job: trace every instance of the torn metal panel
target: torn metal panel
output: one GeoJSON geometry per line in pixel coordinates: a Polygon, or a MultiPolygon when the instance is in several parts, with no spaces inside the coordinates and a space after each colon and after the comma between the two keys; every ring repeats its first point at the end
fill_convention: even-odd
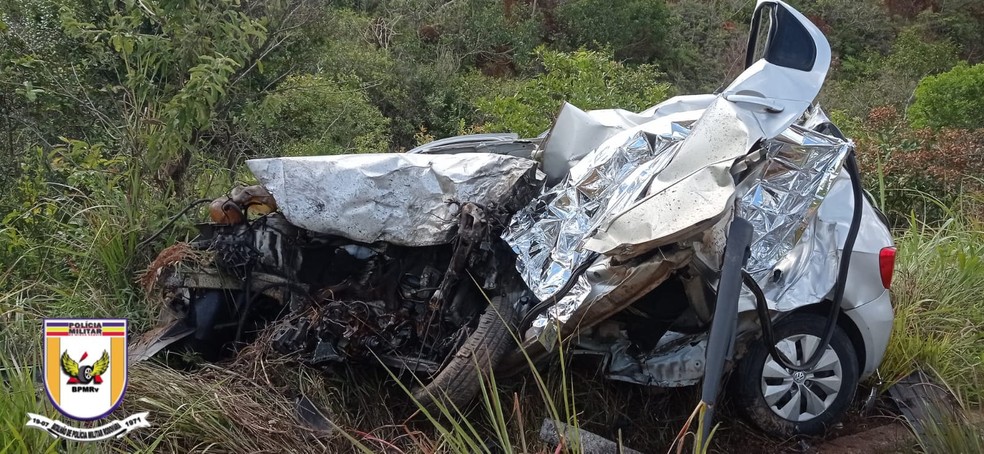
{"type": "MultiPolygon", "coordinates": [[[[639,113],[639,115],[655,118],[667,116],[673,114],[694,112],[699,113],[708,107],[718,97],[713,94],[698,94],[696,95],[683,95],[673,97],[661,103],[651,107],[639,113]]],[[[695,115],[694,119],[698,118],[695,115]]]]}
{"type": "MultiPolygon", "coordinates": [[[[656,346],[647,351],[639,351],[638,344],[633,344],[630,339],[622,337],[608,344],[606,350],[607,359],[606,378],[649,386],[655,386],[664,388],[690,386],[698,383],[704,378],[706,362],[708,331],[690,334],[672,331],[667,331],[659,340],[656,346]]],[[[748,341],[752,340],[748,334],[757,332],[758,321],[752,312],[738,315],[736,331],[747,334],[739,336],[733,358],[737,359],[744,356],[748,341]]]]}
{"type": "Polygon", "coordinates": [[[816,103],[807,113],[802,121],[797,124],[808,130],[815,130],[824,124],[832,124],[832,123],[829,117],[821,107],[819,103],[816,103]]]}
{"type": "Polygon", "coordinates": [[[663,336],[659,344],[651,353],[639,356],[628,352],[631,343],[626,338],[611,345],[607,378],[650,386],[667,387],[678,387],[694,385],[703,378],[707,342],[706,333],[695,336],[689,336],[670,332],[663,336]]]}
{"type": "Polygon", "coordinates": [[[472,153],[452,155],[402,154],[372,154],[258,159],[246,161],[251,171],[276,199],[282,213],[293,225],[316,232],[337,235],[360,242],[371,243],[379,241],[408,246],[422,246],[448,243],[453,237],[458,220],[457,211],[461,203],[470,202],[485,206],[518,207],[525,205],[535,192],[539,182],[536,177],[536,162],[528,159],[485,153],[472,153]]]}
{"type": "MultiPolygon", "coordinates": [[[[622,260],[635,257],[657,246],[683,238],[666,239],[671,235],[692,235],[711,226],[727,213],[733,196],[733,179],[728,170],[731,162],[746,152],[754,141],[749,137],[743,121],[748,113],[719,98],[697,121],[694,132],[672,119],[694,117],[694,112],[678,112],[614,135],[576,164],[564,181],[542,195],[516,215],[503,237],[517,254],[517,268],[526,283],[541,301],[550,297],[571,278],[573,270],[584,263],[592,250],[608,253],[617,252],[622,260]]],[[[598,288],[590,280],[594,269],[604,266],[601,258],[547,314],[535,320],[532,331],[542,331],[549,319],[565,323],[581,305],[598,299],[598,288]]],[[[602,284],[610,288],[619,285],[610,279],[602,284]]],[[[542,339],[549,344],[550,332],[542,339]]]]}
{"type": "Polygon", "coordinates": [[[518,255],[517,268],[526,283],[541,301],[551,296],[571,278],[571,271],[581,265],[590,252],[582,247],[582,242],[602,221],[608,213],[621,211],[643,193],[652,177],[668,164],[676,152],[676,145],[686,130],[680,126],[661,135],[651,134],[638,128],[630,129],[614,136],[575,165],[564,182],[547,191],[515,215],[503,237],[518,255]]]}
{"type": "MultiPolygon", "coordinates": [[[[526,283],[541,300],[549,298],[569,280],[573,272],[593,250],[627,259],[662,245],[697,236],[693,245],[701,261],[712,271],[718,269],[723,245],[723,233],[729,223],[732,206],[737,205],[738,214],[750,220],[755,228],[751,266],[774,308],[790,308],[823,299],[832,286],[838,254],[832,226],[815,222],[817,208],[840,169],[851,144],[793,125],[776,138],[764,141],[761,152],[740,162],[743,181],[735,188],[732,165],[758,138],[749,136],[745,126],[749,113],[719,98],[706,113],[672,110],[669,116],[616,134],[574,166],[566,179],[519,212],[503,236],[518,255],[517,267],[526,283]],[[684,123],[666,120],[701,116],[691,132],[684,123]],[[765,279],[781,266],[784,280],[765,279]]],[[[575,284],[573,289],[534,323],[532,335],[538,334],[553,321],[566,322],[578,307],[600,297],[588,271],[575,284]]],[[[590,269],[604,269],[604,257],[590,269]]]]}
{"type": "Polygon", "coordinates": [[[835,225],[819,220],[816,213],[842,169],[844,160],[852,147],[850,143],[793,125],[777,138],[763,144],[764,159],[751,167],[738,187],[737,214],[753,224],[755,233],[751,248],[751,255],[746,268],[758,281],[772,307],[778,310],[787,310],[824,299],[831,289],[836,279],[839,250],[844,241],[836,242],[835,225]]]}
{"type": "Polygon", "coordinates": [[[558,339],[565,339],[580,329],[589,328],[627,307],[665,281],[673,272],[689,263],[693,255],[691,249],[681,249],[665,254],[656,251],[656,256],[646,256],[618,263],[611,257],[602,256],[581,275],[573,289],[563,298],[535,319],[525,338],[537,338],[541,344],[552,348],[558,339]]]}
{"type": "Polygon", "coordinates": [[[577,451],[586,454],[641,454],[641,452],[624,446],[619,442],[610,440],[579,427],[575,427],[552,419],[544,419],[539,434],[541,440],[557,448],[558,453],[561,446],[578,446],[577,451]]]}
{"type": "Polygon", "coordinates": [[[730,167],[735,160],[747,153],[760,137],[750,135],[747,124],[752,121],[750,113],[719,97],[703,113],[688,136],[682,142],[675,158],[653,178],[644,197],[633,205],[622,210],[610,212],[598,230],[584,246],[588,249],[602,253],[630,257],[659,246],[682,240],[716,223],[731,205],[734,188],[730,167]]]}
{"type": "Polygon", "coordinates": [[[584,111],[568,103],[564,103],[548,134],[543,146],[543,169],[547,176],[547,185],[551,186],[563,179],[577,162],[590,152],[603,144],[608,139],[622,131],[650,121],[652,117],[618,109],[611,109],[584,111]]]}
{"type": "Polygon", "coordinates": [[[758,279],[771,272],[777,261],[789,252],[826,195],[832,182],[839,172],[851,145],[845,142],[793,125],[779,138],[765,143],[766,159],[752,168],[738,188],[738,215],[750,221],[755,227],[755,236],[751,248],[752,252],[746,270],[758,279]]]}
{"type": "Polygon", "coordinates": [[[888,393],[892,400],[898,407],[905,421],[919,438],[925,437],[940,425],[948,423],[953,424],[967,424],[966,416],[962,411],[957,400],[948,388],[935,382],[931,377],[921,370],[916,370],[889,388],[888,393]]]}
{"type": "Polygon", "coordinates": [[[428,154],[440,149],[464,147],[474,147],[480,144],[489,144],[499,142],[510,142],[518,140],[519,136],[514,133],[491,133],[487,134],[476,134],[457,136],[435,140],[418,146],[408,151],[407,154],[428,154]]]}
{"type": "Polygon", "coordinates": [[[181,320],[173,320],[166,324],[161,324],[155,328],[143,334],[132,343],[128,350],[128,363],[134,364],[148,359],[168,346],[177,342],[192,334],[195,330],[194,327],[188,326],[181,320]]]}
{"type": "Polygon", "coordinates": [[[532,159],[533,153],[539,145],[541,139],[520,139],[516,133],[494,133],[490,134],[478,134],[459,136],[436,140],[407,151],[406,154],[447,154],[470,153],[489,153],[506,155],[532,159]]]}
{"type": "Polygon", "coordinates": [[[531,361],[542,359],[557,343],[558,339],[568,340],[580,330],[589,329],[628,307],[668,279],[674,271],[690,263],[693,256],[691,249],[678,249],[668,253],[644,257],[614,265],[604,256],[601,263],[588,269],[584,275],[591,277],[590,285],[596,287],[596,292],[589,294],[583,303],[575,307],[570,305],[562,306],[573,309],[562,323],[546,314],[541,314],[534,322],[540,328],[534,327],[525,333],[520,349],[524,354],[508,356],[497,368],[497,373],[510,374],[525,370],[531,361]]]}
{"type": "Polygon", "coordinates": [[[609,224],[584,243],[585,248],[624,259],[634,257],[660,246],[693,237],[717,223],[728,213],[733,201],[733,184],[728,166],[723,164],[704,168],[662,191],[659,198],[650,198],[622,213],[609,224]]]}

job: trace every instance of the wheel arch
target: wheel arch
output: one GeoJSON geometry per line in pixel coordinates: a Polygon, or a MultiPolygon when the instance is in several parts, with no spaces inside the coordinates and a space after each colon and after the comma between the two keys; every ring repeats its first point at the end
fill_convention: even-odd
{"type": "MultiPolygon", "coordinates": [[[[855,351],[858,362],[858,369],[862,376],[866,365],[866,346],[860,330],[854,321],[842,311],[837,321],[838,326],[846,333],[855,351]]],[[[827,299],[818,303],[808,305],[797,309],[788,314],[807,313],[826,317],[830,312],[830,307],[833,303],[827,299]]]]}

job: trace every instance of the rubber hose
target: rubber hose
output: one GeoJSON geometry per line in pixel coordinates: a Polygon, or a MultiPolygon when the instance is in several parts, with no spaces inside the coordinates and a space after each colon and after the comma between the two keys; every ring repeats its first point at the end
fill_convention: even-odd
{"type": "Polygon", "coordinates": [[[834,287],[834,294],[826,325],[820,343],[807,361],[801,365],[794,365],[782,352],[777,349],[766,300],[764,294],[752,277],[744,272],[743,279],[746,285],[755,295],[757,310],[763,332],[763,339],[771,356],[783,367],[793,371],[809,371],[815,368],[832,339],[840,313],[849,270],[850,262],[857,236],[859,232],[862,215],[863,193],[854,150],[852,149],[846,158],[845,167],[851,179],[854,203],[851,223],[844,243],[843,250],[834,287]]]}

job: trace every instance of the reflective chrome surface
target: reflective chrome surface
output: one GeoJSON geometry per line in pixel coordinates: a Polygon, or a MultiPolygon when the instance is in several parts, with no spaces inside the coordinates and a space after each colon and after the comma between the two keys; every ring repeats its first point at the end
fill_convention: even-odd
{"type": "MultiPolygon", "coordinates": [[[[811,420],[825,411],[833,403],[841,389],[842,381],[841,362],[833,348],[828,345],[816,367],[812,370],[805,372],[794,372],[781,367],[770,355],[763,366],[761,390],[766,403],[774,413],[787,420],[799,422],[811,420]]],[[[801,334],[788,337],[777,343],[777,348],[796,365],[803,364],[816,350],[820,342],[819,338],[813,335],[801,334]]]]}
{"type": "Polygon", "coordinates": [[[537,190],[536,162],[528,159],[488,153],[471,153],[451,155],[385,153],[369,154],[256,159],[247,161],[247,165],[260,182],[275,198],[283,214],[293,225],[316,232],[339,235],[352,240],[368,243],[383,241],[399,245],[420,246],[447,243],[452,239],[458,222],[457,207],[464,202],[500,206],[512,204],[523,207],[537,190]]]}

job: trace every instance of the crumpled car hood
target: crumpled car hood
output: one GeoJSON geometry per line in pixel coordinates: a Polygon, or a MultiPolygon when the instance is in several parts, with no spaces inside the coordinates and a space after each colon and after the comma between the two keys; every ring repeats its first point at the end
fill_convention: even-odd
{"type": "Polygon", "coordinates": [[[387,153],[371,154],[253,159],[246,162],[251,171],[276,200],[281,212],[294,225],[315,232],[338,235],[357,241],[368,243],[380,241],[406,246],[424,246],[448,243],[452,240],[458,220],[457,211],[460,203],[466,202],[503,207],[520,207],[529,202],[539,186],[535,161],[517,157],[483,153],[440,155],[387,153]]]}

